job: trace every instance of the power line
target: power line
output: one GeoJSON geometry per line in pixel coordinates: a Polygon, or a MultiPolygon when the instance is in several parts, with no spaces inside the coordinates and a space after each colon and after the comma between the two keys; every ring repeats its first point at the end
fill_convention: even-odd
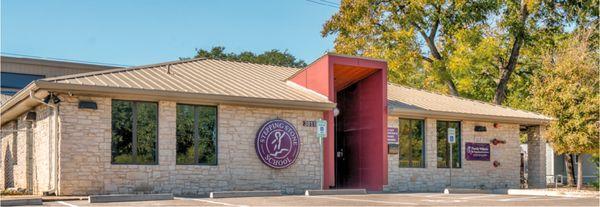
{"type": "Polygon", "coordinates": [[[327,1],[321,1],[309,0],[305,0],[312,3],[317,4],[324,6],[335,8],[336,8],[337,10],[338,6],[327,1]]]}
{"type": "Polygon", "coordinates": [[[5,55],[16,57],[31,58],[47,60],[62,61],[70,62],[75,63],[89,64],[100,65],[110,66],[125,67],[131,67],[131,65],[116,64],[112,63],[95,62],[91,61],[77,60],[61,58],[43,57],[39,56],[27,55],[15,53],[4,52],[0,52],[0,54],[5,55]]]}
{"type": "Polygon", "coordinates": [[[340,6],[340,3],[330,1],[326,0],[319,0],[319,1],[328,3],[336,6],[340,6]]]}

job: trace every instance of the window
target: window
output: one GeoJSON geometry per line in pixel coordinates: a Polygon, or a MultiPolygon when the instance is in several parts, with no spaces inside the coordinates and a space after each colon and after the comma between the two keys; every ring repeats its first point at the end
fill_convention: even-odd
{"type": "Polygon", "coordinates": [[[112,102],[112,158],[111,162],[114,164],[157,164],[157,138],[158,120],[157,103],[149,102],[114,100],[112,102]]]}
{"type": "Polygon", "coordinates": [[[176,164],[192,164],[217,165],[217,108],[213,106],[202,106],[177,104],[176,137],[177,146],[176,151],[176,164]]]}
{"type": "Polygon", "coordinates": [[[424,129],[423,131],[424,124],[424,120],[400,119],[399,122],[399,167],[415,167],[420,168],[425,167],[424,162],[424,129]]]}
{"type": "Polygon", "coordinates": [[[0,90],[0,94],[6,95],[10,95],[11,96],[15,94],[17,94],[15,93],[19,91],[14,91],[14,89],[12,90],[0,90]]]}
{"type": "Polygon", "coordinates": [[[461,140],[461,129],[460,122],[442,121],[437,121],[437,168],[449,168],[450,164],[450,146],[447,140],[447,136],[448,128],[455,128],[456,132],[456,143],[452,144],[452,168],[461,168],[461,149],[460,151],[462,141],[461,140]]]}
{"type": "Polygon", "coordinates": [[[46,76],[40,75],[25,74],[6,72],[1,72],[0,75],[0,88],[4,88],[23,89],[26,85],[35,80],[44,78],[46,76]]]}

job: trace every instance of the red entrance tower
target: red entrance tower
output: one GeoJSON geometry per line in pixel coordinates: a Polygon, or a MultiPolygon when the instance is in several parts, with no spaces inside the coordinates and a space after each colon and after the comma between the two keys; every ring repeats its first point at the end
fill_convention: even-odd
{"type": "Polygon", "coordinates": [[[365,188],[371,191],[383,191],[383,185],[387,184],[387,147],[386,142],[387,120],[387,63],[381,60],[333,54],[326,54],[293,76],[288,80],[328,97],[330,101],[335,102],[340,113],[334,117],[334,111],[324,112],[323,119],[328,121],[328,134],[324,144],[324,189],[333,188],[365,188]]]}

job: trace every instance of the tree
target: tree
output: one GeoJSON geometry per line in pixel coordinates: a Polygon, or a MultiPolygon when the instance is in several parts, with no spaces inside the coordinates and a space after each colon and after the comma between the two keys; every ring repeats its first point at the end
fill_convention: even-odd
{"type": "Polygon", "coordinates": [[[486,19],[487,14],[497,9],[496,1],[492,0],[458,3],[446,3],[439,1],[397,1],[375,0],[359,0],[355,1],[342,1],[340,11],[325,23],[322,33],[323,36],[338,34],[335,43],[335,52],[359,55],[374,56],[390,60],[392,78],[398,78],[398,82],[419,82],[423,80],[410,80],[412,74],[404,75],[399,75],[406,71],[410,73],[425,73],[425,76],[418,76],[433,85],[432,81],[440,82],[445,85],[449,93],[455,95],[459,94],[455,81],[447,64],[453,48],[449,47],[450,37],[465,28],[473,29],[482,24],[486,19]],[[425,71],[420,68],[423,60],[428,66],[425,71]],[[421,47],[421,43],[425,43],[426,47],[421,47]],[[401,60],[396,64],[394,60],[401,60]]]}
{"type": "Polygon", "coordinates": [[[543,113],[556,118],[549,126],[547,130],[547,138],[557,153],[562,154],[578,154],[578,160],[577,188],[580,189],[582,185],[582,162],[581,155],[585,153],[597,154],[600,147],[599,121],[600,105],[600,82],[599,78],[600,68],[598,54],[591,45],[590,37],[596,32],[592,30],[579,30],[577,34],[561,43],[556,50],[548,52],[544,57],[541,69],[534,80],[532,89],[534,106],[543,113]]]}
{"type": "Polygon", "coordinates": [[[226,60],[247,62],[251,63],[264,64],[291,67],[305,67],[307,64],[302,60],[298,59],[292,55],[286,50],[282,51],[275,49],[270,50],[258,55],[254,53],[249,51],[245,51],[238,54],[234,53],[225,53],[225,47],[217,46],[218,47],[213,47],[209,50],[200,49],[199,51],[197,48],[195,58],[209,58],[226,60]]]}
{"type": "MultiPolygon", "coordinates": [[[[323,36],[336,35],[335,50],[339,53],[370,56],[389,60],[390,81],[445,92],[454,95],[502,104],[513,96],[511,103],[521,107],[525,103],[515,103],[526,99],[532,73],[536,67],[526,66],[518,68],[524,48],[531,47],[530,52],[536,51],[538,44],[552,44],[554,34],[562,34],[564,26],[574,22],[589,22],[590,12],[594,10],[591,2],[552,1],[548,0],[522,0],[440,1],[421,0],[403,1],[376,0],[343,0],[339,11],[326,22],[322,31],[323,36]]],[[[536,58],[524,60],[528,64],[536,58]]]]}

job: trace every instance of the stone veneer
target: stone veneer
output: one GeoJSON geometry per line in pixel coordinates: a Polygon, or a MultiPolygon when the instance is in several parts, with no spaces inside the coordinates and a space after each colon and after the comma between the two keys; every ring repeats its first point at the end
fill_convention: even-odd
{"type": "Polygon", "coordinates": [[[321,163],[319,161],[319,146],[316,137],[316,128],[302,126],[303,120],[315,120],[322,117],[322,112],[316,111],[296,110],[222,105],[218,105],[218,166],[186,165],[175,165],[176,134],[176,102],[159,101],[158,165],[137,165],[111,164],[111,99],[95,97],[67,97],[61,104],[61,127],[59,192],[64,195],[76,195],[145,192],[171,192],[175,194],[206,194],[212,191],[247,190],[265,190],[278,189],[289,194],[298,194],[307,189],[318,189],[320,184],[321,163]],[[295,164],[286,169],[272,169],[262,163],[257,157],[254,147],[255,134],[263,123],[274,118],[284,119],[295,125],[301,138],[301,149],[295,164]],[[94,100],[97,104],[98,110],[78,109],[78,100],[94,100]]]}
{"type": "Polygon", "coordinates": [[[26,114],[21,115],[14,120],[3,125],[1,130],[10,130],[2,132],[0,142],[1,146],[0,173],[0,191],[10,187],[27,189],[28,192],[35,194],[42,194],[42,192],[53,188],[50,174],[51,160],[50,155],[53,151],[52,145],[49,138],[50,131],[49,127],[51,112],[46,106],[41,105],[31,110],[37,113],[36,120],[32,122],[25,119],[26,114]],[[14,134],[14,130],[19,130],[15,133],[14,134]],[[13,138],[16,134],[16,139],[13,138]]]}
{"type": "MultiPolygon", "coordinates": [[[[520,178],[520,159],[519,136],[519,124],[499,124],[498,128],[493,127],[493,123],[485,122],[461,121],[462,142],[461,143],[461,153],[462,167],[458,169],[452,168],[452,187],[459,188],[483,188],[487,189],[508,188],[519,188],[520,178]],[[465,142],[488,143],[495,138],[506,141],[506,143],[496,145],[490,144],[491,152],[490,161],[467,161],[465,158],[465,142]],[[487,132],[474,132],[474,125],[481,125],[486,126],[487,132]],[[499,161],[501,165],[497,167],[492,166],[494,161],[499,161]]],[[[449,168],[437,168],[437,141],[436,119],[427,118],[425,122],[425,168],[399,168],[399,154],[388,154],[388,185],[384,186],[384,191],[393,192],[441,192],[449,183],[449,168]]],[[[398,117],[390,117],[388,119],[388,127],[398,127],[399,122],[398,117]]]]}
{"type": "MultiPolygon", "coordinates": [[[[218,166],[175,165],[175,126],[176,102],[159,101],[158,165],[111,165],[111,98],[63,96],[60,106],[59,181],[58,190],[61,195],[77,195],[146,192],[171,192],[175,194],[205,194],[211,191],[279,189],[289,194],[298,194],[307,189],[319,189],[321,169],[318,141],[315,137],[316,128],[302,126],[302,121],[322,118],[322,112],[313,111],[222,105],[218,106],[218,166]],[[302,139],[302,147],[296,164],[287,169],[275,170],[264,165],[256,156],[254,148],[254,135],[264,122],[274,118],[281,118],[289,121],[295,125],[302,139]],[[78,100],[92,100],[97,102],[98,110],[78,109],[78,100]]],[[[498,128],[493,128],[493,123],[485,122],[462,121],[462,168],[453,170],[453,187],[478,188],[519,188],[520,174],[519,124],[499,124],[498,128]],[[464,157],[464,142],[488,142],[494,138],[505,140],[507,144],[491,145],[491,161],[466,161],[464,157]],[[487,127],[487,132],[474,132],[474,125],[483,125],[487,127]],[[491,164],[497,159],[501,164],[497,169],[491,164]]],[[[37,114],[36,121],[32,122],[25,121],[24,114],[2,126],[2,130],[14,130],[17,124],[17,139],[13,139],[14,133],[2,133],[0,143],[0,190],[10,187],[26,188],[35,195],[54,188],[51,171],[53,147],[50,136],[51,109],[41,105],[33,109],[37,114]]],[[[426,158],[426,168],[398,168],[398,154],[388,155],[388,185],[384,186],[384,191],[391,192],[418,191],[440,191],[448,185],[448,168],[437,168],[436,157],[436,119],[425,119],[426,158]]],[[[543,155],[530,158],[530,183],[532,187],[544,186],[544,176],[543,155]]],[[[530,156],[541,150],[538,143],[543,143],[541,127],[530,127],[529,134],[531,147],[530,156]]],[[[398,127],[398,117],[388,117],[388,127],[398,127]]]]}

